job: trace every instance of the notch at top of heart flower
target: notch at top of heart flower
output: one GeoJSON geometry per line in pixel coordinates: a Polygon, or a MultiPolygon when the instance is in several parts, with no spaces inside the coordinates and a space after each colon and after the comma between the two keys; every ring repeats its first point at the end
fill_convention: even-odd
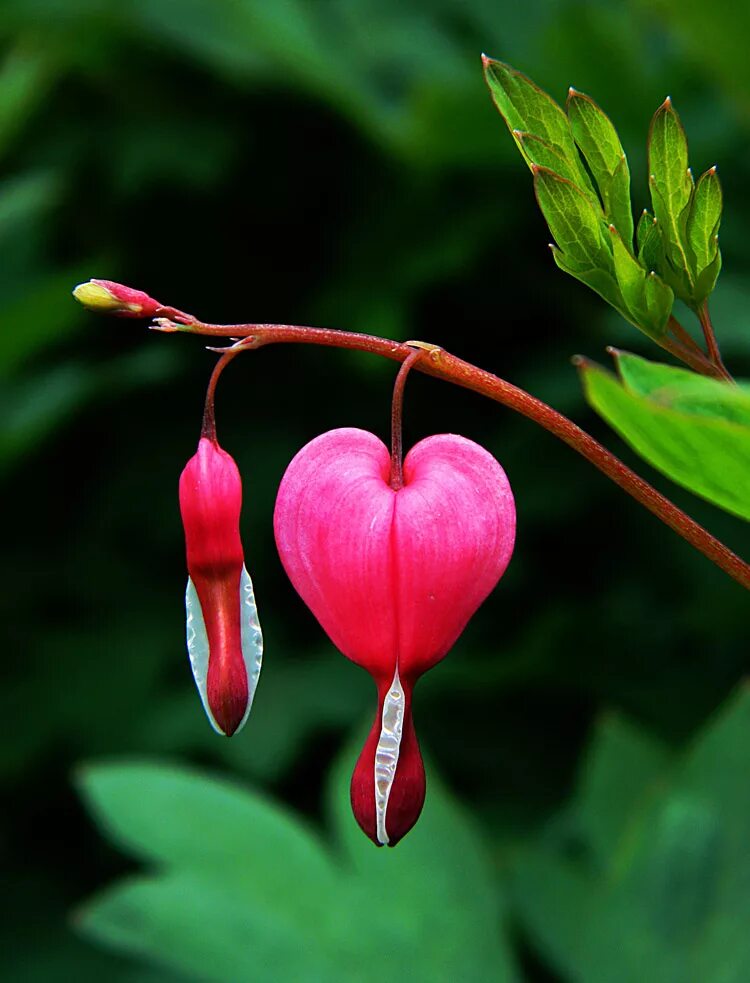
{"type": "Polygon", "coordinates": [[[341,653],[371,672],[379,692],[379,712],[352,778],[352,805],[358,822],[375,843],[393,845],[416,823],[424,798],[424,772],[411,714],[412,691],[417,678],[446,655],[478,607],[498,582],[511,557],[515,532],[515,507],[505,471],[488,451],[460,435],[444,434],[429,437],[414,446],[400,466],[401,401],[404,374],[395,390],[392,452],[374,434],[351,428],[328,431],[305,446],[288,466],[279,490],[274,519],[278,551],[292,583],[341,653]]]}

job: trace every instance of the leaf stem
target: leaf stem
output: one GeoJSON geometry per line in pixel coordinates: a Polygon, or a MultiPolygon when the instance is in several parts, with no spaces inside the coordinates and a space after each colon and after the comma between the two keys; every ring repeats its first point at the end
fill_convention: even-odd
{"type": "Polygon", "coordinates": [[[716,367],[719,371],[722,377],[729,381],[734,381],[724,364],[719,349],[709,311],[707,298],[697,309],[697,313],[703,332],[710,360],[716,367]]]}
{"type": "MultiPolygon", "coordinates": [[[[532,395],[497,376],[459,358],[440,348],[432,348],[427,357],[413,360],[415,369],[439,379],[464,387],[493,400],[532,420],[567,444],[746,589],[750,589],[750,566],[568,418],[532,395]]],[[[166,319],[158,319],[153,326],[157,330],[187,332],[214,337],[242,338],[234,352],[279,343],[311,344],[355,350],[379,355],[403,363],[414,354],[414,349],[407,344],[375,336],[331,329],[277,324],[250,324],[218,325],[191,319],[188,323],[176,324],[166,319]]]]}
{"type": "Polygon", "coordinates": [[[673,336],[665,335],[661,338],[654,338],[657,344],[698,373],[716,378],[731,379],[723,365],[719,366],[709,359],[682,325],[672,314],[668,323],[668,329],[673,336]]]}

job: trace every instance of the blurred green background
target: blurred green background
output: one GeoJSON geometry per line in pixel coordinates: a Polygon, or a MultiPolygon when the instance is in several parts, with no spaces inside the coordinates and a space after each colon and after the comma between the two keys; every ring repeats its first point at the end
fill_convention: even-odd
{"type": "Polygon", "coordinates": [[[521,385],[581,423],[742,555],[750,554],[748,526],[674,487],[637,460],[585,406],[569,356],[581,352],[604,363],[609,343],[659,359],[659,351],[552,263],[528,174],[483,85],[479,51],[512,62],[562,102],[569,83],[592,95],[614,119],[630,158],[636,210],[646,204],[645,141],[650,116],[669,92],[685,123],[697,172],[718,163],[725,190],[724,268],[712,307],[724,358],[735,375],[750,376],[750,155],[750,7],[730,3],[404,0],[4,0],[0,14],[0,346],[6,683],[0,693],[4,894],[0,978],[16,981],[372,980],[403,975],[418,981],[750,981],[750,698],[740,687],[747,651],[747,594],[564,446],[528,422],[467,392],[414,376],[407,391],[406,444],[434,432],[461,432],[499,457],[517,494],[517,552],[503,581],[448,657],[420,686],[414,711],[431,778],[423,820],[396,851],[375,851],[346,812],[346,780],[375,706],[367,676],[336,653],[283,576],[271,535],[274,494],[286,464],[303,443],[328,428],[357,425],[387,436],[393,365],[353,353],[279,346],[244,355],[227,370],[216,403],[220,440],[238,461],[245,481],[243,536],[266,638],[266,660],[249,726],[232,742],[216,738],[203,715],[184,652],[184,556],[176,493],[178,476],[197,442],[204,389],[213,360],[199,339],[148,334],[138,322],[101,319],[79,310],[68,291],[90,275],[120,280],[212,321],[270,321],[323,325],[433,341],[521,385]]]}

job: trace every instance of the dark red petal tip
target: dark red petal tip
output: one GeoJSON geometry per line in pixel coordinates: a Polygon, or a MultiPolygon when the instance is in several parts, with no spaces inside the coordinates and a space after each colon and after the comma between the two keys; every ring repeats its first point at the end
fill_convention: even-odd
{"type": "Polygon", "coordinates": [[[384,816],[385,838],[378,826],[376,795],[375,760],[381,733],[382,708],[377,717],[353,772],[350,789],[352,811],[360,827],[376,846],[394,846],[408,833],[418,820],[425,800],[426,782],[424,767],[411,715],[411,710],[407,708],[396,770],[389,791],[384,816]]]}

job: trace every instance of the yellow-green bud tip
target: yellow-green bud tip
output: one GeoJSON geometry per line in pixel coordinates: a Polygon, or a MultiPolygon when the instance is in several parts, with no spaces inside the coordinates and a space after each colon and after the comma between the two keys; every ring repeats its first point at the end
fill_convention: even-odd
{"type": "Polygon", "coordinates": [[[141,305],[126,302],[118,298],[109,290],[99,283],[88,281],[75,287],[72,293],[75,299],[87,309],[91,311],[103,313],[130,312],[136,314],[142,310],[141,305]]]}

